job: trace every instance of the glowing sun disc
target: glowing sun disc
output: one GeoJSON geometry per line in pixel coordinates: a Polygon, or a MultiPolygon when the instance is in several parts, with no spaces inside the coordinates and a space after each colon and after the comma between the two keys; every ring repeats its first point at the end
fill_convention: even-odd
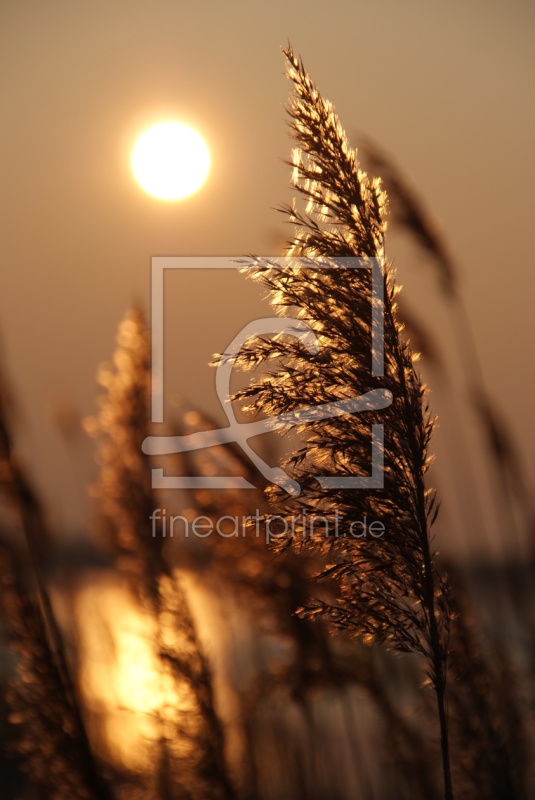
{"type": "Polygon", "coordinates": [[[182,199],[199,189],[206,179],[209,170],[210,160],[208,148],[199,134],[188,126],[175,122],[167,122],[155,126],[144,132],[135,145],[132,156],[132,168],[137,181],[146,192],[157,198],[170,201],[182,199]]]}

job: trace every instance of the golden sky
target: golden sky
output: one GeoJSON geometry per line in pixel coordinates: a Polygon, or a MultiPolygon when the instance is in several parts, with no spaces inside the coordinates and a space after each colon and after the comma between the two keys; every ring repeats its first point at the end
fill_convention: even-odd
{"type": "MultiPolygon", "coordinates": [[[[529,247],[533,214],[535,115],[533,101],[535,6],[526,0],[430,2],[421,0],[340,2],[200,3],[119,1],[112,2],[4,2],[0,11],[0,95],[2,99],[0,328],[2,356],[21,407],[21,441],[24,453],[60,527],[80,526],[84,475],[72,471],[73,454],[59,435],[50,410],[60,402],[71,404],[82,416],[95,410],[97,364],[112,354],[117,323],[134,299],[148,307],[151,255],[268,254],[289,234],[272,208],[290,199],[289,170],[282,162],[291,152],[283,108],[289,90],[280,49],[289,39],[322,91],[335,105],[350,139],[360,130],[373,138],[390,153],[418,187],[438,220],[461,267],[463,289],[489,387],[521,443],[528,474],[535,471],[535,426],[532,413],[532,309],[535,281],[529,247]],[[171,117],[189,124],[202,134],[211,150],[212,166],[208,181],[196,195],[176,203],[160,203],[141,191],[130,170],[130,155],[137,136],[150,124],[171,117]]],[[[408,292],[434,291],[422,265],[408,268],[399,261],[408,292]]]]}

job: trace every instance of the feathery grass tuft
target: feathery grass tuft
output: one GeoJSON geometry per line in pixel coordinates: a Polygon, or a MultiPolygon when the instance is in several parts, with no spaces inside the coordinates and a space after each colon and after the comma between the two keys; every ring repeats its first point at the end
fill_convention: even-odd
{"type": "Polygon", "coordinates": [[[130,576],[134,590],[149,609],[157,623],[156,644],[162,676],[170,676],[178,692],[189,694],[192,704],[186,719],[181,717],[179,709],[161,709],[159,725],[161,731],[159,788],[160,796],[172,796],[179,786],[185,792],[197,791],[200,795],[231,800],[234,796],[225,758],[223,730],[215,708],[211,669],[202,648],[186,595],[179,578],[168,565],[163,550],[164,536],[152,536],[150,517],[156,505],[151,488],[151,463],[142,454],[141,443],[148,434],[149,418],[150,357],[149,336],[142,312],[135,308],[120,325],[113,365],[101,368],[100,381],[104,389],[100,399],[101,410],[98,418],[88,421],[88,429],[98,440],[102,475],[94,491],[99,499],[109,541],[115,549],[119,565],[130,576]]]}
{"type": "Polygon", "coordinates": [[[310,548],[322,554],[326,567],[316,576],[321,585],[334,581],[339,591],[336,599],[322,598],[302,611],[306,614],[326,617],[334,628],[342,628],[365,643],[384,643],[395,651],[419,653],[425,658],[428,675],[436,693],[440,725],[446,799],[452,797],[445,704],[448,636],[450,616],[447,583],[437,568],[431,546],[431,528],[438,511],[434,491],[426,489],[425,474],[429,463],[428,448],[433,425],[414,360],[402,337],[396,314],[396,289],[392,269],[387,265],[384,278],[384,379],[371,375],[371,288],[369,270],[342,268],[314,269],[316,259],[352,257],[383,260],[386,225],[386,199],[378,180],[370,181],[361,168],[330,102],[325,101],[290,46],[285,52],[294,93],[289,109],[292,132],[298,146],[293,153],[293,184],[307,205],[303,213],[295,205],[283,208],[297,228],[289,255],[310,259],[310,268],[279,269],[267,260],[255,259],[254,276],[269,286],[276,308],[298,307],[300,316],[314,331],[322,344],[317,357],[292,340],[264,340],[242,352],[241,365],[246,368],[276,360],[278,368],[235,395],[252,411],[278,415],[304,407],[360,395],[374,388],[384,387],[393,394],[393,403],[386,412],[337,417],[300,426],[305,441],[283,464],[291,478],[301,483],[301,496],[290,496],[279,486],[270,489],[270,498],[278,513],[285,516],[292,535],[279,534],[277,550],[310,548]],[[371,425],[384,422],[384,490],[327,489],[317,484],[316,475],[346,476],[370,474],[371,425]],[[357,541],[346,526],[364,516],[384,523],[385,536],[371,541],[357,541]],[[303,513],[327,520],[313,535],[303,527],[303,513]],[[338,536],[333,535],[336,511],[343,520],[338,536]]]}

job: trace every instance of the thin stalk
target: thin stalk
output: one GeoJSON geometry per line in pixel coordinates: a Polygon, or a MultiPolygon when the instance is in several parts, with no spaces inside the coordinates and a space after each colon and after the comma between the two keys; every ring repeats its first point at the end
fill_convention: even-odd
{"type": "MultiPolygon", "coordinates": [[[[435,611],[435,584],[429,542],[428,520],[425,503],[425,491],[423,478],[424,466],[421,459],[421,445],[412,434],[412,451],[417,474],[415,476],[417,509],[421,546],[424,563],[424,597],[427,613],[433,670],[433,680],[437,703],[439,722],[444,784],[444,800],[453,800],[447,717],[445,707],[446,665],[442,650],[435,611]]],[[[399,350],[396,350],[396,361],[406,409],[410,408],[408,389],[405,378],[405,371],[399,350]]],[[[385,285],[385,315],[391,330],[395,332],[395,323],[391,303],[388,299],[388,286],[385,285]]],[[[410,425],[411,432],[417,431],[418,425],[410,425]]]]}
{"type": "Polygon", "coordinates": [[[85,724],[82,716],[78,697],[65,653],[62,635],[58,626],[42,571],[39,555],[42,550],[41,542],[46,539],[46,529],[40,504],[25,476],[21,471],[13,456],[11,439],[2,408],[0,406],[0,457],[4,459],[9,468],[8,489],[18,513],[22,530],[26,543],[37,591],[39,607],[52,657],[61,681],[62,689],[76,728],[76,734],[81,751],[80,755],[88,790],[97,798],[108,800],[111,796],[108,786],[99,774],[91,748],[85,724]]]}
{"type": "MultiPolygon", "coordinates": [[[[435,591],[429,546],[423,548],[424,555],[426,596],[428,606],[430,639],[434,671],[434,679],[437,702],[439,721],[444,783],[444,794],[445,800],[453,800],[447,717],[445,707],[445,695],[446,683],[444,675],[440,641],[435,613],[434,591],[435,591]]],[[[421,519],[426,520],[425,509],[421,490],[419,486],[419,515],[421,519]]],[[[425,539],[427,543],[427,525],[422,530],[423,538],[425,530],[425,539]]]]}

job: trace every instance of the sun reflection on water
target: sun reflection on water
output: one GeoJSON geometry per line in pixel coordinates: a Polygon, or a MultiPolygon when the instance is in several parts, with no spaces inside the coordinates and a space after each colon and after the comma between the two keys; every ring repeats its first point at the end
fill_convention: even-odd
{"type": "Polygon", "coordinates": [[[176,721],[176,717],[192,709],[192,699],[187,686],[176,682],[172,676],[162,671],[156,648],[157,636],[157,622],[141,606],[129,590],[127,585],[115,576],[105,575],[83,585],[77,594],[75,611],[80,626],[82,666],[81,675],[81,688],[90,713],[90,723],[98,733],[101,748],[107,753],[112,761],[134,770],[147,770],[153,759],[151,746],[168,733],[165,726],[176,721]]]}

